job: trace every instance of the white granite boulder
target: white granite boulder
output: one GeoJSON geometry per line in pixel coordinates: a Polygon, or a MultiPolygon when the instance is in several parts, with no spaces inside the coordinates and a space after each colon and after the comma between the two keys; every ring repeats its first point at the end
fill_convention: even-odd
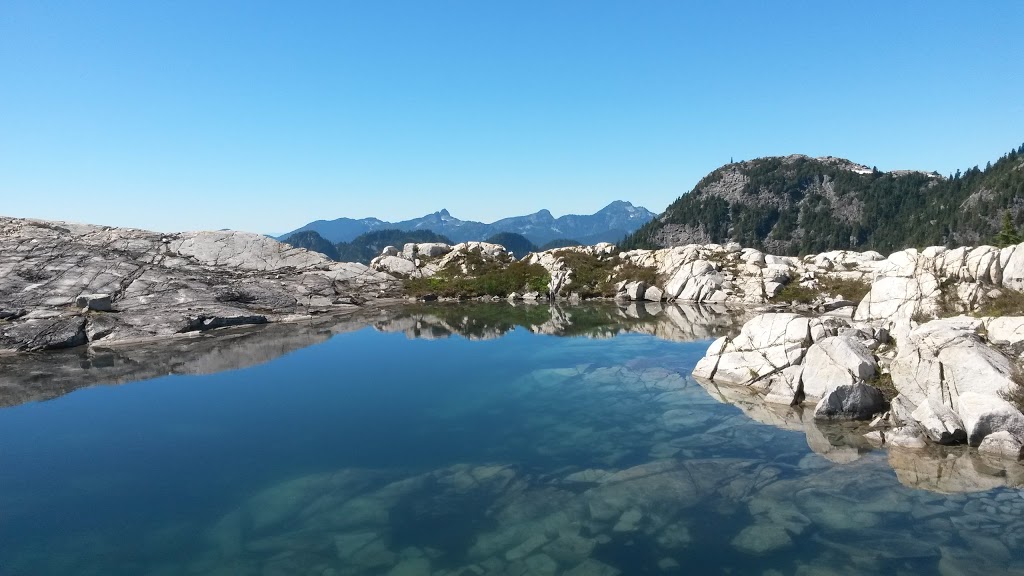
{"type": "Polygon", "coordinates": [[[1024,415],[1014,405],[996,395],[968,392],[960,394],[958,413],[963,421],[967,436],[967,443],[972,446],[979,446],[986,436],[996,432],[1006,431],[1018,438],[1024,438],[1024,415]]]}
{"type": "Polygon", "coordinates": [[[716,340],[694,369],[694,375],[726,383],[746,385],[764,376],[800,362],[806,347],[810,342],[809,319],[791,313],[768,313],[754,317],[742,327],[739,334],[732,340],[723,339],[716,340]]]}
{"type": "MultiPolygon", "coordinates": [[[[766,313],[755,316],[745,323],[735,338],[720,338],[710,346],[704,358],[699,361],[693,375],[722,383],[738,385],[749,385],[766,377],[775,375],[790,366],[800,365],[809,346],[817,340],[836,335],[839,326],[843,325],[841,320],[810,318],[791,313],[766,313]]],[[[787,395],[786,389],[799,384],[799,376],[791,370],[787,380],[774,390],[780,396],[787,395]]],[[[768,392],[773,387],[769,383],[768,392]]]]}
{"type": "Polygon", "coordinates": [[[1014,345],[1024,341],[1024,317],[1020,316],[1006,317],[1001,317],[989,318],[984,321],[988,341],[998,345],[1014,345]]]}
{"type": "Polygon", "coordinates": [[[420,243],[416,245],[417,249],[417,254],[422,257],[432,258],[445,255],[451,252],[453,248],[449,245],[444,243],[420,243]]]}
{"type": "Polygon", "coordinates": [[[650,286],[645,290],[644,295],[644,300],[654,302],[661,302],[664,298],[664,293],[661,289],[656,286],[650,286]]]}
{"type": "Polygon", "coordinates": [[[1024,451],[1024,445],[1018,437],[1006,430],[1002,430],[988,435],[981,442],[978,446],[978,452],[985,455],[1001,459],[1016,460],[1020,460],[1024,451]]]}
{"type": "Polygon", "coordinates": [[[629,282],[624,285],[624,290],[629,300],[636,301],[641,301],[645,299],[645,294],[648,287],[645,283],[636,281],[632,282],[629,282]]]}
{"type": "Polygon", "coordinates": [[[963,422],[960,417],[948,407],[936,399],[930,397],[920,404],[911,414],[911,418],[917,422],[933,442],[946,445],[966,443],[967,437],[963,422]]]}
{"type": "Polygon", "coordinates": [[[407,276],[419,276],[419,271],[413,261],[400,256],[381,256],[371,261],[371,267],[376,270],[392,274],[407,276]]]}
{"type": "Polygon", "coordinates": [[[714,264],[705,260],[697,260],[682,265],[675,272],[665,286],[666,296],[670,299],[697,301],[705,300],[714,291],[720,288],[724,280],[718,272],[714,264]]]}
{"type": "Polygon", "coordinates": [[[985,343],[977,333],[982,325],[980,319],[960,317],[931,321],[913,330],[899,343],[898,352],[890,367],[894,385],[913,405],[919,405],[928,398],[934,398],[959,413],[958,397],[965,392],[974,392],[998,397],[1014,389],[1013,375],[1016,369],[1012,361],[999,351],[985,343]]]}
{"type": "Polygon", "coordinates": [[[832,388],[843,385],[848,385],[874,377],[877,370],[876,363],[870,351],[860,342],[852,337],[844,335],[824,338],[810,346],[804,358],[802,379],[804,392],[810,396],[821,398],[832,388]]]}

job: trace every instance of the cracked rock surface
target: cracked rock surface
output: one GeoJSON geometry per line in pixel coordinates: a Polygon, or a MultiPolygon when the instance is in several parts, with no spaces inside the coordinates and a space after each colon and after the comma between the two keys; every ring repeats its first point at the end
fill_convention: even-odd
{"type": "Polygon", "coordinates": [[[0,351],[29,351],[72,347],[98,340],[109,342],[156,338],[226,326],[267,323],[351,306],[339,303],[395,295],[400,287],[394,277],[355,263],[337,263],[315,253],[285,245],[261,235],[234,231],[189,232],[166,234],[133,229],[0,217],[0,351]],[[109,296],[111,312],[82,309],[75,304],[83,294],[93,299],[109,296]]]}

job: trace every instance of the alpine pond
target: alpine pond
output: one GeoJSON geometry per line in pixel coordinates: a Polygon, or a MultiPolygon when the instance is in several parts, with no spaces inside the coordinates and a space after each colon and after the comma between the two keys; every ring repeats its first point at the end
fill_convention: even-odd
{"type": "Polygon", "coordinates": [[[1019,468],[995,469],[967,449],[926,452],[876,451],[851,427],[821,427],[799,409],[768,406],[741,390],[706,388],[689,376],[713,338],[737,330],[742,321],[723,309],[633,303],[626,308],[487,305],[409,306],[305,324],[276,324],[148,345],[0,358],[0,574],[521,575],[701,574],[1024,573],[1024,495],[1019,468]]]}

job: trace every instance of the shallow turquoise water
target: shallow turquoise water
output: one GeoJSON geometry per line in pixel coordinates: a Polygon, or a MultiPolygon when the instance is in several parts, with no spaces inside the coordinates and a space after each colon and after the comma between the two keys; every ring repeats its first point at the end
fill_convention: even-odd
{"type": "Polygon", "coordinates": [[[534,334],[521,327],[494,339],[422,339],[366,327],[280,356],[263,365],[206,375],[173,375],[123,385],[90,387],[47,401],[0,409],[0,574],[606,574],[719,573],[1000,573],[1024,568],[1024,497],[1006,485],[1006,472],[983,470],[993,483],[962,495],[935,492],[952,486],[936,476],[977,474],[978,464],[957,453],[941,457],[896,456],[834,441],[844,431],[820,430],[789,413],[779,419],[793,430],[757,422],[775,418],[722,401],[687,376],[710,341],[676,342],[636,333],[598,339],[534,334]]]}

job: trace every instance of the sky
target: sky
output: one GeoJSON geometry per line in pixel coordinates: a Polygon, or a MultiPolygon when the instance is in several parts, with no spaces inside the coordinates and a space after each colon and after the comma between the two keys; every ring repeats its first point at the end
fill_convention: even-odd
{"type": "Polygon", "coordinates": [[[592,213],[616,198],[659,212],[712,170],[732,160],[796,153],[844,157],[883,170],[912,168],[950,173],[992,160],[1024,142],[1024,1],[969,3],[946,1],[811,2],[553,1],[229,1],[62,2],[6,0],[0,3],[0,215],[65,220],[167,231],[228,228],[280,234],[317,219],[377,217],[397,222],[446,208],[457,218],[486,221],[548,209],[556,215],[592,213]]]}

